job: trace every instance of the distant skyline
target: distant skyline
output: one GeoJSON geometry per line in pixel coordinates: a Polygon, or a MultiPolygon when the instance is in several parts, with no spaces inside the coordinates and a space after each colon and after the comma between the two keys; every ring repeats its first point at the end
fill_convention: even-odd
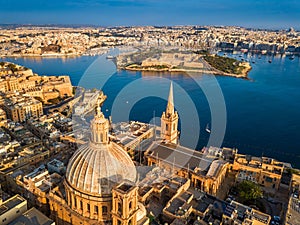
{"type": "Polygon", "coordinates": [[[300,0],[242,0],[238,1],[234,0],[162,0],[67,0],[53,0],[49,1],[35,0],[28,1],[18,0],[13,1],[9,0],[0,0],[0,23],[6,24],[88,24],[102,26],[123,26],[156,25],[160,26],[167,25],[229,25],[256,28],[281,29],[286,29],[290,27],[300,30],[300,0]]]}

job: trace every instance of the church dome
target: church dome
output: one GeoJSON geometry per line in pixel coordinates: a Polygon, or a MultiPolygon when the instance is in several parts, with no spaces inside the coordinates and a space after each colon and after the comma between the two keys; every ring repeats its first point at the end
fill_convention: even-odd
{"type": "Polygon", "coordinates": [[[96,116],[91,122],[91,137],[89,143],[80,147],[71,158],[68,164],[66,174],[66,181],[73,189],[89,195],[96,196],[111,195],[111,191],[114,185],[118,184],[124,179],[134,182],[136,181],[136,169],[133,162],[125,150],[120,146],[113,142],[110,142],[108,136],[109,126],[109,122],[104,116],[98,105],[96,116]]]}

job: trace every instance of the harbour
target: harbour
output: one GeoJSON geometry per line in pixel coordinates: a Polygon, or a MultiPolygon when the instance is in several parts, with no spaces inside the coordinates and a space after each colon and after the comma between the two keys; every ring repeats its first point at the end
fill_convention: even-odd
{"type": "MultiPolygon", "coordinates": [[[[253,68],[249,74],[249,80],[238,79],[230,77],[215,76],[221,88],[226,102],[227,115],[226,130],[223,146],[238,148],[241,153],[262,156],[274,157],[283,161],[291,162],[293,166],[300,168],[298,139],[300,132],[300,123],[298,119],[300,112],[300,104],[298,100],[300,96],[298,89],[300,82],[300,60],[297,56],[292,60],[285,56],[254,55],[243,53],[242,58],[256,62],[251,64],[253,68]],[[267,62],[272,59],[272,63],[267,62]]],[[[71,76],[72,85],[79,85],[88,88],[98,88],[104,84],[99,83],[99,76],[108,71],[114,73],[103,87],[104,93],[109,96],[104,105],[104,113],[109,116],[113,105],[119,93],[129,84],[139,79],[142,86],[129,92],[122,96],[125,106],[127,101],[131,102],[130,95],[136,95],[149,86],[155,84],[156,92],[162,94],[166,93],[169,83],[163,79],[171,80],[182,88],[192,100],[196,108],[199,118],[201,128],[197,150],[208,144],[209,133],[205,131],[206,124],[211,123],[211,113],[206,97],[193,79],[185,74],[170,74],[146,76],[140,72],[117,71],[114,64],[103,56],[101,67],[90,74],[85,74],[86,69],[99,57],[95,56],[83,56],[72,58],[4,58],[3,60],[17,63],[33,69],[37,74],[58,75],[66,74],[71,76]]],[[[150,123],[154,112],[156,117],[160,117],[165,105],[165,100],[154,97],[148,97],[139,100],[130,111],[130,119],[150,123]]],[[[195,133],[193,129],[193,121],[188,121],[190,128],[186,130],[186,135],[182,134],[180,141],[182,145],[189,146],[195,133]]],[[[204,75],[197,76],[196,80],[207,86],[214,86],[213,75],[204,75]]],[[[175,106],[185,99],[179,94],[174,96],[175,106]]],[[[240,58],[238,54],[225,53],[230,57],[240,58]]]]}

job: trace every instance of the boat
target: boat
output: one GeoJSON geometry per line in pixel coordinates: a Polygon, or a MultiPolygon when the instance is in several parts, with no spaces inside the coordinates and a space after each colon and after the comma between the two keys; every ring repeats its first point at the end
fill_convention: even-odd
{"type": "Polygon", "coordinates": [[[271,58],[270,60],[268,60],[269,63],[273,63],[272,62],[271,58]]]}
{"type": "Polygon", "coordinates": [[[205,129],[207,133],[211,133],[211,131],[209,127],[209,124],[207,124],[206,129],[205,129]]]}
{"type": "Polygon", "coordinates": [[[107,54],[106,59],[114,59],[116,57],[109,55],[108,56],[107,54]]]}
{"type": "Polygon", "coordinates": [[[255,61],[252,61],[253,64],[255,64],[255,61]]]}
{"type": "Polygon", "coordinates": [[[288,58],[291,60],[293,60],[295,57],[296,56],[292,55],[288,58]]]}

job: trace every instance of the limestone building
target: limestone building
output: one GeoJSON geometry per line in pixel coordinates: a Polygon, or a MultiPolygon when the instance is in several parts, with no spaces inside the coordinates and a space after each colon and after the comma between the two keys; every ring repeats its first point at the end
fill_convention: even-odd
{"type": "Polygon", "coordinates": [[[174,110],[173,90],[173,86],[171,82],[166,112],[162,113],[161,122],[161,142],[157,141],[152,143],[152,145],[145,151],[145,161],[148,166],[152,166],[156,165],[182,177],[187,178],[191,180],[191,185],[199,190],[204,191],[215,196],[217,196],[224,182],[227,171],[228,163],[224,160],[208,154],[204,154],[198,151],[184,147],[178,144],[178,113],[174,110]]]}
{"type": "Polygon", "coordinates": [[[236,154],[232,167],[232,171],[237,171],[237,181],[239,182],[244,180],[248,180],[257,183],[265,188],[265,190],[274,191],[279,189],[280,185],[281,178],[284,170],[284,165],[283,163],[270,158],[264,157],[256,157],[248,156],[240,154],[236,154]]]}
{"type": "Polygon", "coordinates": [[[146,214],[140,212],[145,212],[144,207],[138,203],[138,194],[136,185],[137,175],[136,169],[134,164],[127,152],[120,146],[109,139],[109,134],[110,124],[101,111],[98,103],[95,117],[91,122],[91,132],[90,141],[78,149],[71,158],[67,167],[66,177],[63,185],[51,191],[49,197],[49,201],[52,218],[59,224],[81,224],[86,225],[97,224],[132,225],[149,224],[148,219],[145,219],[146,214]]]}
{"type": "Polygon", "coordinates": [[[37,118],[43,115],[43,108],[42,103],[34,98],[24,96],[16,95],[9,98],[5,98],[4,103],[2,106],[6,113],[8,118],[15,122],[23,122],[27,119],[32,118],[30,117],[35,117],[37,118]]]}

